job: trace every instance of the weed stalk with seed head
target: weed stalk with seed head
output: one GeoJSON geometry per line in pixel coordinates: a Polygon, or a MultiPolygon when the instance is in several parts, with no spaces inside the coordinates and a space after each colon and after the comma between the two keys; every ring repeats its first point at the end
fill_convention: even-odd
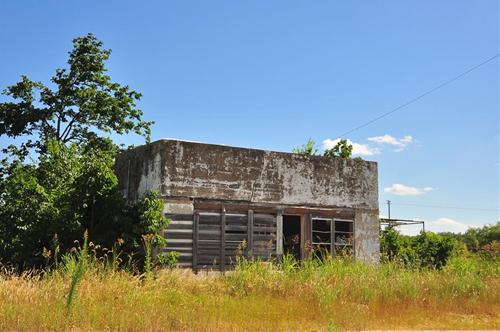
{"type": "Polygon", "coordinates": [[[85,271],[87,257],[88,245],[88,234],[87,229],[84,233],[84,240],[83,245],[78,257],[78,262],[73,272],[72,277],[70,288],[68,293],[66,306],[68,315],[71,311],[74,300],[76,296],[77,288],[78,283],[81,281],[84,275],[85,271]]]}

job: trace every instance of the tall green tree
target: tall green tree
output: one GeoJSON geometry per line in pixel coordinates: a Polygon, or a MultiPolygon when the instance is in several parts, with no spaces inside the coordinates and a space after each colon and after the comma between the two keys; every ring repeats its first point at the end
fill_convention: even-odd
{"type": "Polygon", "coordinates": [[[124,241],[128,252],[138,253],[142,234],[157,234],[168,222],[162,214],[163,202],[157,194],[149,193],[134,206],[126,204],[117,187],[117,179],[113,170],[114,158],[119,148],[106,136],[111,133],[120,134],[135,132],[149,140],[151,122],[141,120],[143,113],[135,106],[142,94],[113,81],[106,73],[105,63],[111,53],[92,33],[74,39],[66,68],[57,69],[49,86],[23,76],[17,84],[7,87],[3,93],[10,101],[0,103],[0,135],[14,139],[15,143],[3,150],[6,156],[0,166],[0,262],[10,262],[21,268],[41,266],[46,259],[44,255],[53,243],[56,235],[62,252],[69,249],[75,239],[81,239],[84,230],[88,230],[90,239],[94,242],[110,248],[118,237],[124,241]],[[35,163],[26,163],[25,158],[33,151],[38,159],[35,163]]]}
{"type": "Polygon", "coordinates": [[[97,141],[103,134],[110,133],[125,134],[131,131],[144,136],[149,140],[151,122],[142,120],[142,112],[135,104],[142,97],[139,92],[132,90],[128,86],[113,82],[108,74],[105,64],[112,50],[103,48],[103,43],[91,33],[73,40],[73,48],[70,52],[66,68],[58,68],[52,77],[50,86],[30,79],[26,76],[22,76],[19,82],[5,89],[2,93],[12,100],[0,103],[0,136],[7,136],[13,138],[25,137],[21,143],[10,146],[3,151],[22,159],[31,151],[42,152],[46,150],[49,139],[61,142],[85,144],[97,141]]]}

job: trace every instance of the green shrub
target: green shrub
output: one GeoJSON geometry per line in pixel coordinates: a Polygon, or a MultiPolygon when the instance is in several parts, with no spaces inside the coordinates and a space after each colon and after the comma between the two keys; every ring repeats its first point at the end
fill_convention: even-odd
{"type": "Polygon", "coordinates": [[[80,238],[83,231],[88,230],[89,241],[106,248],[114,246],[117,239],[122,239],[123,243],[121,250],[127,254],[143,255],[141,243],[141,234],[155,234],[154,245],[165,243],[159,232],[168,225],[168,221],[163,215],[163,202],[158,193],[148,192],[135,205],[127,205],[117,187],[117,180],[113,167],[116,150],[110,141],[102,140],[100,149],[94,149],[86,146],[78,147],[74,145],[67,146],[59,142],[50,141],[45,152],[37,165],[12,164],[4,177],[0,179],[0,245],[0,261],[13,264],[22,270],[34,267],[40,268],[47,264],[55,266],[59,255],[68,252],[73,245],[74,240],[80,238]]]}
{"type": "Polygon", "coordinates": [[[422,232],[416,236],[403,236],[395,229],[391,227],[381,232],[380,240],[382,260],[389,261],[393,261],[401,264],[407,267],[420,268],[424,267],[441,268],[445,265],[449,259],[463,251],[458,241],[451,238],[430,232],[422,232]]]}

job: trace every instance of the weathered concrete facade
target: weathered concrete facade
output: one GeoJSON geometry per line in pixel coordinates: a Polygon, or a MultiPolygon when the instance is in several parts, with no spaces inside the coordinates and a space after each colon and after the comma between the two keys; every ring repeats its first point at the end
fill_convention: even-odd
{"type": "MultiPolygon", "coordinates": [[[[377,166],[375,162],[317,156],[305,156],[296,154],[249,149],[174,140],[161,140],[125,152],[119,155],[116,162],[116,169],[122,193],[131,201],[137,200],[148,190],[158,191],[165,200],[165,212],[172,215],[181,214],[185,219],[199,211],[223,208],[224,213],[245,213],[252,211],[267,211],[274,215],[277,241],[281,240],[280,232],[283,225],[282,215],[301,215],[301,242],[302,252],[306,250],[308,240],[313,242],[310,229],[315,230],[310,220],[317,216],[328,216],[353,221],[354,254],[357,258],[372,262],[378,260],[379,247],[378,236],[378,179],[377,166]]],[[[279,254],[281,244],[276,245],[279,254]]]]}

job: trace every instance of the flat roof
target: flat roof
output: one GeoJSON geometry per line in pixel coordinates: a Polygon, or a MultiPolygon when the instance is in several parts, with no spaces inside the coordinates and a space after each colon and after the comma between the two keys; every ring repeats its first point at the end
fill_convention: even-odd
{"type": "MultiPolygon", "coordinates": [[[[197,144],[210,146],[230,148],[233,149],[249,150],[276,153],[290,155],[299,155],[308,158],[319,158],[324,159],[322,158],[330,159],[334,158],[345,159],[340,157],[332,157],[320,155],[309,155],[296,153],[292,152],[263,149],[248,147],[235,146],[231,145],[215,143],[209,143],[193,140],[189,140],[173,138],[161,138],[150,143],[153,144],[159,142],[169,141],[174,142],[180,142],[197,144]]],[[[377,163],[376,161],[366,160],[362,158],[360,159],[354,159],[358,157],[350,158],[349,159],[356,162],[362,162],[377,163]]]]}

